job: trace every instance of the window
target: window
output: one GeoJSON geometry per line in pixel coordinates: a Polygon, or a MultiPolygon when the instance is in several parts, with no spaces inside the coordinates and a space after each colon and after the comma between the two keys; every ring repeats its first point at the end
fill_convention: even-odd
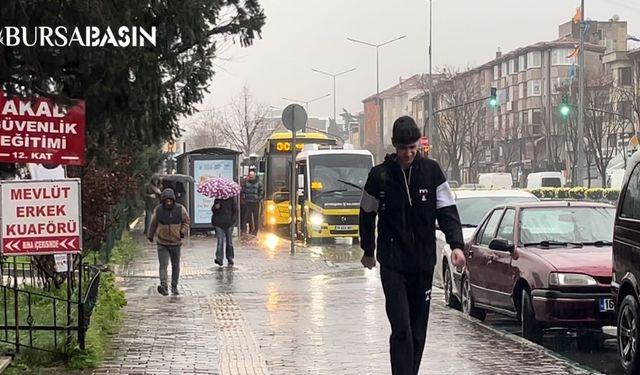
{"type": "Polygon", "coordinates": [[[506,61],[501,64],[501,77],[506,77],[508,74],[508,63],[506,61]]]}
{"type": "Polygon", "coordinates": [[[511,59],[509,62],[509,74],[514,74],[518,72],[517,65],[517,59],[511,59]]]}
{"type": "Polygon", "coordinates": [[[498,226],[501,217],[504,210],[500,209],[501,210],[495,210],[487,222],[483,230],[481,235],[480,244],[488,246],[490,242],[494,239],[494,235],[498,226]]]}
{"type": "Polygon", "coordinates": [[[532,124],[538,125],[542,123],[541,110],[539,109],[533,109],[532,112],[532,124]]]}
{"type": "Polygon", "coordinates": [[[620,112],[627,117],[630,118],[633,116],[632,111],[632,105],[631,101],[623,101],[621,102],[620,103],[620,112]]]}
{"type": "Polygon", "coordinates": [[[507,209],[503,217],[499,228],[497,233],[496,238],[499,238],[507,240],[511,242],[513,241],[513,233],[515,214],[515,209],[507,209]]]}
{"type": "Polygon", "coordinates": [[[539,51],[532,51],[527,54],[527,68],[534,68],[541,67],[541,52],[539,51]]]}
{"type": "Polygon", "coordinates": [[[526,70],[527,68],[527,55],[522,55],[520,56],[519,57],[519,71],[521,72],[526,70]]]}
{"type": "Polygon", "coordinates": [[[529,119],[529,112],[530,111],[526,110],[522,112],[522,122],[524,125],[528,125],[530,124],[529,119]]]}
{"type": "Polygon", "coordinates": [[[498,64],[494,66],[494,72],[493,74],[494,80],[498,80],[496,79],[500,78],[500,65],[498,64]]]}
{"type": "Polygon", "coordinates": [[[559,48],[557,49],[553,49],[552,52],[551,61],[552,65],[571,65],[575,63],[575,58],[567,56],[571,55],[575,50],[568,48],[559,48]]]}
{"type": "Polygon", "coordinates": [[[640,220],[640,167],[636,165],[629,179],[628,187],[624,195],[621,211],[621,217],[624,218],[640,220]]]}
{"type": "Polygon", "coordinates": [[[524,83],[520,83],[519,88],[519,98],[522,99],[527,97],[527,86],[526,82],[524,83]]]}
{"type": "Polygon", "coordinates": [[[571,242],[582,242],[611,241],[613,236],[613,228],[615,213],[615,209],[606,207],[562,207],[528,208],[521,209],[520,222],[520,243],[538,243],[544,241],[571,242]]]}
{"type": "Polygon", "coordinates": [[[619,85],[624,86],[628,86],[632,85],[632,73],[631,68],[627,67],[623,68],[619,68],[619,85]]]}
{"type": "Polygon", "coordinates": [[[541,96],[541,80],[532,80],[527,83],[528,93],[527,91],[528,96],[541,96]]]}
{"type": "Polygon", "coordinates": [[[515,89],[514,91],[515,86],[510,86],[508,90],[508,92],[507,101],[511,100],[515,100],[514,93],[515,89]]]}
{"type": "Polygon", "coordinates": [[[570,79],[565,77],[557,77],[552,79],[551,84],[552,82],[552,94],[556,94],[560,93],[562,88],[567,87],[570,85],[570,79]]]}
{"type": "Polygon", "coordinates": [[[518,197],[496,196],[488,196],[484,197],[462,197],[456,199],[456,206],[459,212],[460,219],[462,224],[477,226],[481,224],[484,217],[491,209],[498,205],[523,202],[534,202],[538,199],[527,197],[518,197]]]}

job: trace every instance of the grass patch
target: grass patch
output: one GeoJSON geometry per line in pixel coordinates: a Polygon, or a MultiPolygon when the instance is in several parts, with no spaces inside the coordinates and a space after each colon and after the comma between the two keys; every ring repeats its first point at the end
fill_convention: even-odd
{"type": "MultiPolygon", "coordinates": [[[[66,344],[66,331],[60,331],[56,338],[52,332],[46,331],[34,332],[30,338],[28,331],[20,331],[20,342],[31,339],[34,346],[53,350],[53,353],[23,347],[11,367],[5,371],[9,374],[34,373],[38,374],[61,373],[59,367],[70,369],[82,369],[95,368],[102,363],[109,347],[112,336],[118,332],[124,319],[122,308],[126,305],[125,293],[116,286],[115,276],[110,272],[103,272],[101,275],[97,301],[91,316],[89,327],[86,333],[85,350],[80,350],[77,340],[77,332],[73,331],[71,343],[66,344]],[[50,369],[57,366],[59,369],[50,369]]],[[[56,300],[55,305],[56,317],[54,321],[52,298],[41,297],[37,300],[32,296],[31,315],[35,325],[51,325],[55,322],[59,326],[67,326],[67,309],[66,302],[56,300]]],[[[125,232],[113,250],[112,264],[128,265],[140,251],[130,233],[125,232]]],[[[3,302],[7,305],[7,325],[15,324],[14,309],[14,292],[10,288],[0,292],[7,295],[3,302]]],[[[21,324],[26,324],[25,318],[28,314],[26,293],[19,292],[20,320],[21,324]]],[[[24,289],[50,296],[55,296],[62,299],[66,299],[66,283],[62,289],[46,292],[32,288],[24,289]]],[[[0,330],[0,339],[15,339],[15,332],[0,330]]],[[[77,304],[72,306],[72,325],[77,325],[77,304]]],[[[14,346],[0,345],[0,349],[10,349],[14,346]]],[[[3,313],[0,312],[0,322],[4,319],[3,313]]],[[[4,297],[1,293],[0,298],[4,297]]]]}

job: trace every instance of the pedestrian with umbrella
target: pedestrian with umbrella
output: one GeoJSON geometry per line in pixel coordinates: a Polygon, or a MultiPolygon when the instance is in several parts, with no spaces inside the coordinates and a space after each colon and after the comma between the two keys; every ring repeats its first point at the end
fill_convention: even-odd
{"type": "Polygon", "coordinates": [[[237,202],[237,198],[240,194],[241,190],[240,186],[235,182],[222,178],[211,178],[200,184],[198,188],[198,192],[210,198],[215,198],[214,204],[211,209],[212,213],[211,221],[216,233],[217,243],[215,258],[215,263],[222,267],[225,254],[229,266],[234,266],[234,250],[232,237],[233,233],[233,228],[237,221],[238,215],[237,202]]]}

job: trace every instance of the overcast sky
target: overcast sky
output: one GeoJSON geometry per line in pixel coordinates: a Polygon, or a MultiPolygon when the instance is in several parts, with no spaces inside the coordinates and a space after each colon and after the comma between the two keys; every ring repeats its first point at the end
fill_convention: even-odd
{"type": "MultiPolygon", "coordinates": [[[[406,34],[406,38],[380,48],[380,86],[382,90],[413,74],[428,72],[428,0],[261,0],[267,17],[261,38],[251,47],[230,46],[225,49],[221,59],[216,60],[217,73],[210,85],[211,93],[207,95],[199,109],[219,108],[226,105],[232,97],[240,93],[243,85],[248,85],[260,102],[282,108],[288,104],[282,97],[309,100],[332,92],[332,79],[311,71],[312,68],[335,73],[356,67],[358,69],[337,79],[337,102],[338,114],[343,106],[352,112],[363,111],[362,100],[376,91],[375,49],[347,41],[347,37],[375,43],[380,43],[406,34]]],[[[540,41],[557,39],[558,25],[570,20],[579,4],[577,0],[433,0],[433,68],[446,65],[458,67],[475,66],[491,60],[498,48],[505,52],[540,41]]],[[[586,17],[596,20],[608,20],[615,14],[628,23],[629,34],[640,36],[640,0],[586,0],[586,17]]],[[[333,114],[333,99],[328,97],[309,105],[310,116],[328,116],[333,114]]]]}

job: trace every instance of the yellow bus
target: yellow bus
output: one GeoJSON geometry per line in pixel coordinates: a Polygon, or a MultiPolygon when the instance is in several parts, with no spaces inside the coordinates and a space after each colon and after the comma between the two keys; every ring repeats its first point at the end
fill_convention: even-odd
{"type": "MultiPolygon", "coordinates": [[[[291,158],[292,136],[291,132],[286,131],[273,133],[265,142],[258,168],[261,175],[264,189],[264,197],[261,210],[262,214],[261,223],[263,228],[270,232],[286,234],[291,222],[289,199],[289,193],[291,182],[291,158]]],[[[322,133],[310,132],[296,132],[296,151],[301,152],[305,144],[314,144],[330,146],[337,146],[337,141],[322,133]]]]}
{"type": "Polygon", "coordinates": [[[300,220],[298,224],[298,232],[302,233],[308,243],[317,243],[327,239],[346,238],[358,239],[359,234],[359,209],[362,192],[369,172],[373,166],[374,159],[372,154],[367,150],[354,150],[351,144],[341,149],[332,148],[328,149],[315,145],[311,145],[298,154],[296,162],[298,174],[298,185],[302,193],[299,197],[300,213],[300,220]]]}

